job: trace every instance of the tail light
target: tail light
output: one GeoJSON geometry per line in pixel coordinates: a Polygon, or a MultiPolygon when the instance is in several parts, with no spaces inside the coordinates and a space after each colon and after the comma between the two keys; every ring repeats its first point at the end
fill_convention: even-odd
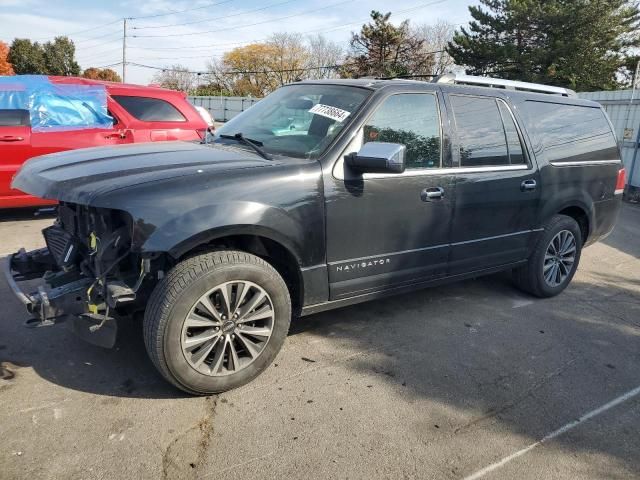
{"type": "Polygon", "coordinates": [[[621,168],[618,173],[616,185],[615,190],[615,194],[619,194],[623,193],[626,183],[626,176],[625,169],[621,168]]]}

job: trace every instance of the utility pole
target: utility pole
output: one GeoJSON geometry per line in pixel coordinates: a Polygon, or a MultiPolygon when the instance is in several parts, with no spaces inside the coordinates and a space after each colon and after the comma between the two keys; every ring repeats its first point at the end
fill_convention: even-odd
{"type": "Polygon", "coordinates": [[[123,83],[126,83],[126,68],[127,64],[126,57],[126,49],[127,43],[126,45],[127,33],[127,18],[123,18],[123,38],[122,61],[122,79],[123,83]]]}

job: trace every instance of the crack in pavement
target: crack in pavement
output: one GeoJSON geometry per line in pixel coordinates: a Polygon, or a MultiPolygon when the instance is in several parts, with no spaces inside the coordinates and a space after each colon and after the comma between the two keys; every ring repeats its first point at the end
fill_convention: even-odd
{"type": "Polygon", "coordinates": [[[162,455],[162,478],[166,480],[199,478],[198,472],[202,465],[213,433],[213,422],[217,405],[217,395],[205,397],[205,412],[202,418],[195,424],[177,436],[169,444],[162,455]]]}
{"type": "Polygon", "coordinates": [[[455,429],[453,433],[456,435],[486,420],[497,416],[512,408],[517,406],[538,390],[546,385],[551,380],[560,375],[574,363],[576,362],[577,358],[573,358],[554,371],[543,377],[523,393],[511,401],[496,409],[491,409],[485,414],[478,417],[455,429]]]}

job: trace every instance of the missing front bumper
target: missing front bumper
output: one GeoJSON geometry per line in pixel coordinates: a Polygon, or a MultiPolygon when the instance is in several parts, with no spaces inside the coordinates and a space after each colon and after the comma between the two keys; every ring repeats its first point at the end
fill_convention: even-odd
{"type": "Polygon", "coordinates": [[[47,253],[42,250],[31,252],[22,251],[12,255],[3,261],[2,270],[10,288],[16,297],[25,307],[31,318],[25,322],[25,327],[34,328],[52,326],[70,320],[72,330],[82,338],[90,343],[107,348],[112,347],[115,343],[117,331],[117,324],[115,319],[105,314],[96,314],[89,311],[88,291],[94,282],[91,278],[81,277],[54,287],[47,284],[38,285],[36,291],[28,294],[21,289],[19,282],[28,281],[46,274],[46,263],[37,262],[36,259],[47,253]],[[31,268],[26,267],[31,264],[31,268]]]}

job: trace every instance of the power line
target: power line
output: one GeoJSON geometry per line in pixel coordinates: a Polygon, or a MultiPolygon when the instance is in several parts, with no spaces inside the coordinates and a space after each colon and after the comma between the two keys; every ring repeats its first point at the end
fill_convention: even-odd
{"type": "Polygon", "coordinates": [[[148,29],[167,28],[172,27],[192,25],[211,21],[216,20],[220,20],[235,17],[266,10],[272,8],[281,6],[295,1],[297,0],[285,0],[285,1],[263,7],[245,11],[239,13],[227,15],[216,17],[212,17],[194,21],[181,23],[138,27],[135,26],[131,29],[137,30],[148,29]]]}
{"type": "Polygon", "coordinates": [[[223,29],[204,31],[198,32],[182,33],[159,35],[133,35],[134,38],[159,38],[174,37],[178,36],[182,37],[187,36],[200,35],[227,31],[250,27],[283,20],[296,17],[307,14],[312,13],[352,2],[358,0],[344,0],[339,2],[315,9],[309,10],[286,16],[245,25],[238,25],[223,29]]]}
{"type": "Polygon", "coordinates": [[[120,22],[122,20],[118,19],[104,24],[101,24],[93,27],[78,31],[71,33],[55,35],[47,37],[42,37],[36,38],[33,40],[46,40],[51,39],[55,37],[62,36],[66,36],[68,37],[88,32],[92,32],[98,29],[120,22]]]}
{"type": "MultiPolygon", "coordinates": [[[[301,72],[326,69],[335,69],[354,64],[352,63],[342,63],[344,64],[329,65],[325,66],[305,67],[285,69],[275,70],[270,70],[238,71],[221,72],[217,75],[248,75],[255,74],[253,75],[275,73],[284,73],[301,72]]],[[[176,72],[200,75],[205,74],[209,74],[212,72],[204,71],[194,71],[183,69],[178,69],[148,65],[134,62],[130,62],[127,64],[134,66],[166,72],[176,72]]]]}
{"type": "MultiPolygon", "coordinates": [[[[270,37],[265,37],[243,42],[221,43],[202,45],[194,45],[178,47],[157,47],[131,46],[130,48],[145,50],[156,50],[161,51],[175,50],[198,49],[214,48],[220,46],[229,46],[242,45],[259,42],[267,39],[270,37]]],[[[370,20],[370,17],[364,19],[343,24],[328,28],[324,27],[319,29],[312,30],[300,33],[308,34],[311,33],[321,33],[333,31],[342,28],[359,24],[370,20]]],[[[436,0],[394,12],[394,14],[401,14],[442,3],[447,0],[436,0]]],[[[138,36],[135,38],[143,38],[143,36],[138,36]]]]}
{"type": "MultiPolygon", "coordinates": [[[[346,62],[344,63],[331,65],[293,68],[274,70],[275,69],[269,70],[265,69],[261,70],[220,72],[216,75],[253,75],[273,73],[287,73],[312,71],[326,69],[338,69],[344,67],[358,64],[360,62],[346,62]]],[[[129,65],[161,71],[168,72],[180,72],[200,75],[205,74],[209,74],[212,72],[206,71],[192,71],[187,69],[155,66],[133,62],[128,62],[129,65]]],[[[427,74],[416,74],[414,75],[406,75],[395,77],[387,77],[390,78],[399,78],[403,77],[407,78],[416,77],[434,76],[427,74]]],[[[444,49],[433,51],[423,53],[426,55],[441,53],[445,51],[444,49]]]]}
{"type": "Polygon", "coordinates": [[[176,11],[171,11],[166,13],[158,14],[143,16],[132,17],[128,17],[128,20],[138,20],[152,18],[156,18],[160,17],[180,14],[192,11],[199,10],[210,7],[227,3],[228,3],[234,0],[224,0],[222,1],[214,2],[197,7],[176,11]]]}

